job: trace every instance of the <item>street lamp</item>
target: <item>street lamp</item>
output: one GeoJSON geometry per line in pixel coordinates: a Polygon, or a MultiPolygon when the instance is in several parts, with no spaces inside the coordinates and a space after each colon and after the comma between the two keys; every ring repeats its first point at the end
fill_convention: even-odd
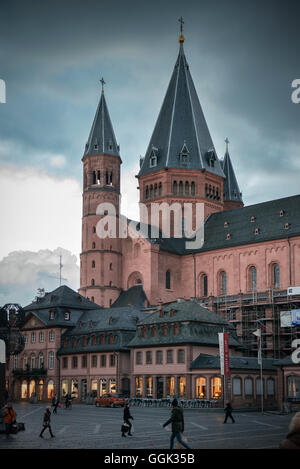
{"type": "MultiPolygon", "coordinates": [[[[0,310],[0,338],[5,344],[5,357],[8,362],[10,357],[9,356],[19,354],[23,350],[25,345],[24,338],[20,332],[20,329],[24,323],[25,319],[25,312],[19,304],[11,303],[3,306],[0,310]]],[[[5,369],[6,365],[5,362],[0,364],[0,408],[5,404],[5,369]]]]}

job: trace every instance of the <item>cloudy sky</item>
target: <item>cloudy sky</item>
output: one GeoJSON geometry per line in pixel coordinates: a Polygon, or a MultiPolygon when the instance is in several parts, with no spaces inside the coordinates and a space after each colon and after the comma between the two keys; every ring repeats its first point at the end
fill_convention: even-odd
{"type": "Polygon", "coordinates": [[[0,302],[17,301],[24,305],[33,298],[38,287],[49,290],[58,285],[59,255],[63,255],[63,282],[74,288],[79,286],[79,256],[81,243],[81,209],[82,155],[100,95],[99,79],[103,76],[106,82],[105,94],[122,158],[122,212],[135,219],[138,213],[136,179],[140,154],[144,156],[178,53],[179,16],[184,18],[185,53],[218,155],[223,158],[226,136],[230,141],[230,152],[244,200],[246,205],[299,193],[300,169],[300,105],[292,102],[292,81],[300,77],[299,50],[300,46],[299,1],[278,2],[262,0],[185,0],[144,0],[27,1],[2,0],[0,16],[0,78],[6,82],[6,104],[0,104],[0,200],[1,232],[0,255],[0,302]]]}

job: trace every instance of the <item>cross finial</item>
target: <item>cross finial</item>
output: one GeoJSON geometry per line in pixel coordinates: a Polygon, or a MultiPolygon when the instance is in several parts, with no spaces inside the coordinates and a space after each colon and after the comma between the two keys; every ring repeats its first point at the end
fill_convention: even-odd
{"type": "Polygon", "coordinates": [[[183,31],[183,27],[184,21],[182,17],[181,16],[178,20],[180,24],[180,32],[179,43],[183,43],[184,41],[183,31]]]}
{"type": "Polygon", "coordinates": [[[104,91],[104,85],[106,84],[103,78],[103,76],[100,81],[100,82],[102,85],[102,94],[104,91]]]}
{"type": "Polygon", "coordinates": [[[225,140],[226,146],[226,152],[228,152],[228,148],[229,140],[227,136],[225,140]]]}

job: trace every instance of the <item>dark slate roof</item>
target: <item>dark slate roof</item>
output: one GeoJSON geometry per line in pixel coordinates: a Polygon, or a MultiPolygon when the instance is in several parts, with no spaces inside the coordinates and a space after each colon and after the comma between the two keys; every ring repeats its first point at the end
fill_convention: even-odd
{"type": "Polygon", "coordinates": [[[159,310],[147,315],[138,325],[136,335],[129,345],[133,347],[150,346],[191,343],[212,346],[219,346],[218,333],[224,330],[229,332],[229,345],[235,348],[242,349],[243,347],[236,337],[233,326],[228,323],[222,318],[215,313],[197,303],[191,300],[185,301],[180,302],[175,302],[161,306],[165,314],[161,317],[159,310]],[[174,336],[174,328],[169,328],[167,336],[163,335],[163,324],[174,324],[179,324],[179,333],[174,336]],[[146,326],[146,336],[142,338],[142,326],[146,326]],[[152,335],[152,326],[157,326],[157,331],[155,336],[152,335]]]}
{"type": "Polygon", "coordinates": [[[179,54],[174,69],[158,118],[147,150],[140,169],[139,176],[158,170],[165,168],[170,168],[205,169],[210,172],[225,177],[217,156],[197,94],[190,72],[189,67],[184,52],[182,43],[180,43],[180,47],[179,54]],[[189,161],[186,165],[182,165],[180,161],[180,154],[183,149],[188,152],[189,161]],[[157,165],[154,167],[150,167],[150,157],[153,151],[157,158],[157,165]],[[215,160],[213,168],[209,163],[212,153],[215,160]]]}
{"type": "Polygon", "coordinates": [[[68,308],[84,310],[89,309],[98,309],[102,307],[90,301],[78,293],[67,286],[63,285],[50,292],[45,294],[45,296],[38,299],[24,308],[25,312],[47,309],[51,309],[64,307],[68,308]]]}
{"type": "Polygon", "coordinates": [[[128,344],[135,334],[137,322],[143,319],[147,313],[142,312],[133,306],[129,307],[111,308],[87,311],[83,313],[77,322],[76,326],[70,330],[65,331],[62,337],[62,342],[65,338],[69,338],[69,346],[60,348],[58,352],[59,355],[67,354],[108,351],[123,350],[128,350],[128,344]],[[73,347],[71,339],[74,335],[79,339],[77,347],[73,347]],[[106,339],[104,344],[100,344],[100,336],[101,332],[105,334],[106,339]],[[108,338],[110,333],[114,334],[115,340],[113,344],[109,343],[108,338]],[[86,347],[82,345],[82,336],[87,336],[88,339],[86,347]],[[97,343],[92,345],[91,337],[95,335],[97,338],[97,343]]]}
{"type": "Polygon", "coordinates": [[[157,238],[151,241],[159,245],[162,250],[182,255],[215,250],[230,247],[288,238],[296,236],[300,236],[300,195],[296,195],[288,197],[265,202],[253,205],[215,213],[211,214],[206,220],[204,228],[204,245],[199,249],[186,249],[186,239],[181,238],[157,238]],[[284,228],[286,223],[289,223],[288,228],[284,228]],[[279,216],[282,209],[283,215],[279,216]],[[259,231],[255,234],[256,227],[259,231]],[[227,234],[231,237],[227,240],[227,234]],[[255,218],[251,221],[251,217],[255,218]]]}
{"type": "Polygon", "coordinates": [[[280,366],[278,367],[285,366],[294,366],[298,365],[296,364],[292,361],[292,359],[290,355],[280,359],[276,360],[276,366],[280,366]]]}
{"type": "Polygon", "coordinates": [[[129,290],[122,291],[120,295],[117,299],[112,305],[112,308],[118,307],[129,306],[131,305],[142,308],[146,306],[149,306],[149,302],[145,293],[142,285],[135,285],[128,289],[129,290]],[[145,302],[147,303],[145,306],[145,302]]]}
{"type": "Polygon", "coordinates": [[[113,128],[109,114],[104,94],[102,91],[101,95],[93,123],[85,149],[84,155],[105,154],[119,156],[119,147],[117,144],[113,128]]]}
{"type": "MultiPolygon", "coordinates": [[[[260,365],[258,364],[257,357],[246,357],[231,356],[229,359],[229,365],[230,369],[249,370],[260,370],[260,365]]],[[[190,369],[216,369],[220,368],[220,356],[216,356],[201,354],[190,364],[190,369]]],[[[276,371],[275,360],[271,359],[262,359],[263,370],[276,371]]]]}
{"type": "Polygon", "coordinates": [[[224,182],[224,201],[234,201],[243,202],[242,197],[235,174],[229,153],[227,150],[225,153],[224,160],[221,160],[221,164],[226,178],[224,182]]]}

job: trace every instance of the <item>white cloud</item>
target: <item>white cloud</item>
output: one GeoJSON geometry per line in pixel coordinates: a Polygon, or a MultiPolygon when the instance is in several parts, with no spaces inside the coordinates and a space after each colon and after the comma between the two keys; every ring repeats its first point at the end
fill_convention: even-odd
{"type": "Polygon", "coordinates": [[[0,208],[1,232],[0,259],[13,250],[25,250],[36,251],[43,248],[54,249],[58,246],[63,246],[78,255],[81,248],[81,208],[82,204],[80,183],[75,178],[59,178],[48,174],[39,168],[14,166],[10,165],[1,168],[0,175],[0,208]]]}
{"type": "Polygon", "coordinates": [[[51,166],[56,168],[60,168],[64,166],[65,166],[66,162],[66,158],[62,155],[55,155],[50,158],[50,164],[51,166]]]}
{"type": "Polygon", "coordinates": [[[10,253],[0,261],[0,304],[4,304],[8,302],[14,302],[22,304],[23,306],[31,302],[35,296],[38,288],[43,288],[47,291],[51,291],[59,286],[60,271],[59,267],[61,254],[62,258],[61,284],[67,285],[75,290],[79,288],[79,268],[76,255],[65,249],[61,248],[57,248],[53,250],[45,249],[37,251],[15,251],[10,253]]]}

